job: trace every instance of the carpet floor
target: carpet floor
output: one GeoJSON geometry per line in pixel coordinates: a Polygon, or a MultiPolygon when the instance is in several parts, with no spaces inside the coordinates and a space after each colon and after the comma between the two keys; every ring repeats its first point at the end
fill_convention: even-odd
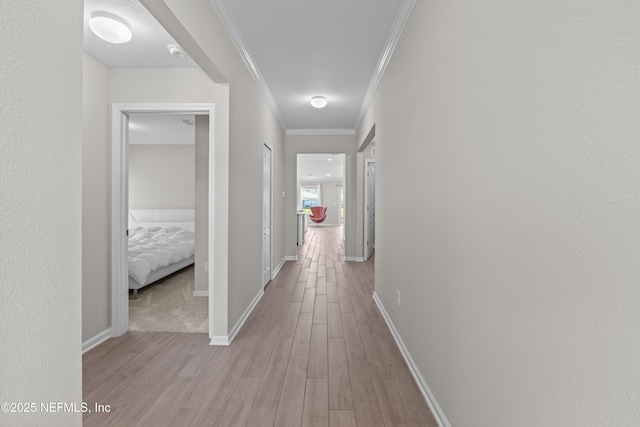
{"type": "Polygon", "coordinates": [[[208,297],[194,297],[194,267],[190,266],[146,287],[139,290],[137,299],[129,299],[129,330],[134,331],[199,332],[208,332],[208,297]]]}

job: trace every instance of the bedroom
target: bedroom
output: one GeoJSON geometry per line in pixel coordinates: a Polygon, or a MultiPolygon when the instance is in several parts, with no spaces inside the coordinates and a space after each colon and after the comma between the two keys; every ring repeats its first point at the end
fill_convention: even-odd
{"type": "Polygon", "coordinates": [[[195,159],[207,157],[201,153],[207,149],[206,139],[196,138],[196,117],[192,114],[131,114],[129,118],[129,204],[128,219],[129,241],[129,329],[136,331],[163,331],[206,332],[208,320],[207,305],[207,281],[205,272],[194,268],[194,260],[199,266],[206,250],[206,239],[196,239],[196,211],[201,216],[207,203],[206,184],[207,164],[195,159]]]}

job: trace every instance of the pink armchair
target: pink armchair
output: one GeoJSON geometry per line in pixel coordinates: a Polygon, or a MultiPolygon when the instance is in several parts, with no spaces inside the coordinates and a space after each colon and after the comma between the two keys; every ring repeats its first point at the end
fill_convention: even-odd
{"type": "Polygon", "coordinates": [[[310,219],[315,223],[322,223],[326,218],[326,213],[327,207],[318,206],[316,207],[311,207],[311,212],[310,219]]]}

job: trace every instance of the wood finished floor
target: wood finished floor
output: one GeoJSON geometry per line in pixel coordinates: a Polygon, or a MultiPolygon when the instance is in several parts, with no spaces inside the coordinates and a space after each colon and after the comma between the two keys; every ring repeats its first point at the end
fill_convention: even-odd
{"type": "Polygon", "coordinates": [[[305,245],[298,248],[299,261],[286,263],[278,275],[265,289],[265,293],[233,343],[227,347],[209,346],[207,334],[166,332],[131,332],[103,343],[83,356],[83,380],[84,400],[92,409],[94,404],[110,405],[110,412],[85,414],[83,426],[329,426],[333,427],[352,426],[437,426],[372,298],[373,284],[373,258],[364,263],[344,263],[344,247],[340,227],[309,227],[305,245]]]}

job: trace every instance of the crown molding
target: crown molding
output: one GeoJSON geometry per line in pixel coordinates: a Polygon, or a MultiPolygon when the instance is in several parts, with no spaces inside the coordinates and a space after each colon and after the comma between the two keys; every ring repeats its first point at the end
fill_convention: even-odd
{"type": "Polygon", "coordinates": [[[280,123],[283,129],[287,133],[287,128],[275,101],[257,65],[253,59],[236,25],[224,3],[223,0],[209,0],[214,9],[220,18],[225,28],[229,34],[241,57],[255,81],[259,89],[263,95],[267,104],[280,123]]]}
{"type": "Polygon", "coordinates": [[[404,0],[399,10],[382,53],[375,71],[370,82],[369,86],[364,98],[356,124],[355,129],[358,129],[373,100],[375,93],[380,82],[388,65],[399,40],[404,30],[416,3],[416,0],[404,0]]]}
{"type": "Polygon", "coordinates": [[[223,0],[208,0],[218,14],[221,20],[247,68],[254,79],[265,100],[285,131],[285,135],[354,135],[371,104],[378,86],[390,61],[393,53],[415,6],[417,0],[403,0],[376,68],[368,87],[354,129],[288,129],[273,97],[257,65],[253,59],[242,37],[223,0]]]}
{"type": "Polygon", "coordinates": [[[356,135],[355,129],[288,129],[284,135],[356,135]]]}

